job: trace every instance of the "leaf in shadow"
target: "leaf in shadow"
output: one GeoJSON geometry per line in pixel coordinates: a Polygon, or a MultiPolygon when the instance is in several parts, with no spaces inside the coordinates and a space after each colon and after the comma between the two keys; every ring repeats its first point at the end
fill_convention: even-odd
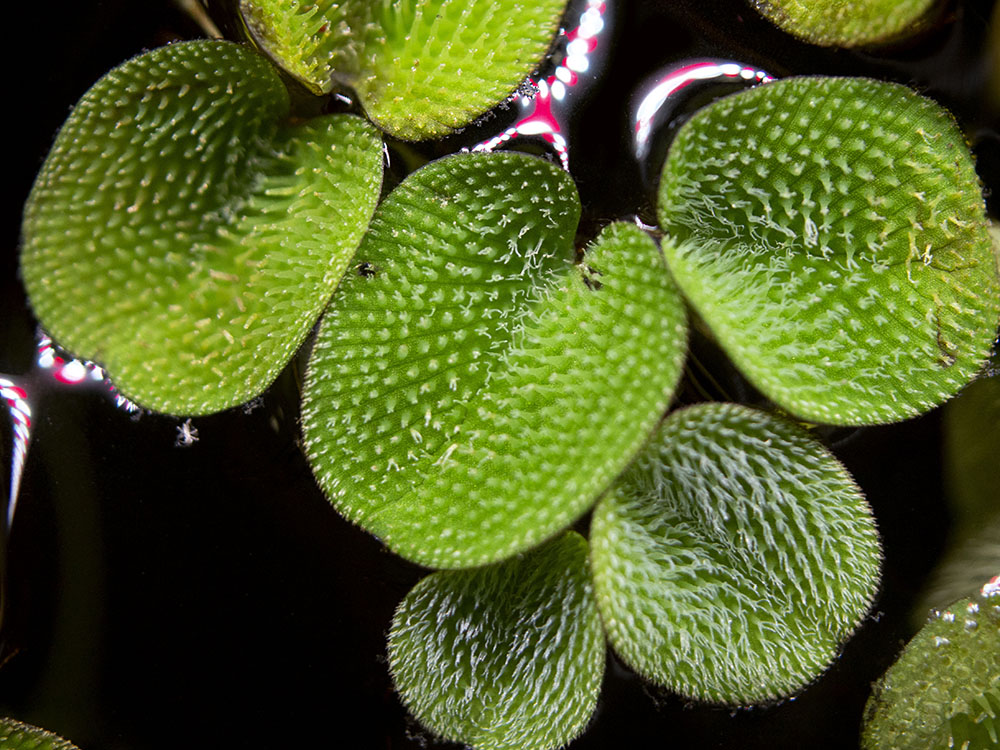
{"type": "Polygon", "coordinates": [[[943,610],[934,611],[929,621],[907,645],[899,658],[875,685],[866,707],[862,743],[864,750],[918,750],[958,748],[965,750],[991,750],[1000,746],[1000,588],[995,577],[974,596],[960,600],[943,610]]]}
{"type": "Polygon", "coordinates": [[[847,3],[836,0],[753,0],[753,5],[761,14],[787,33],[821,46],[854,47],[884,44],[915,35],[925,29],[934,18],[935,0],[857,0],[847,3]]]}
{"type": "Polygon", "coordinates": [[[500,563],[472,570],[440,571],[424,578],[407,595],[395,613],[389,637],[389,663],[397,689],[410,712],[434,734],[484,750],[546,750],[564,745],[581,733],[596,706],[605,664],[605,644],[588,570],[586,541],[574,532],[567,532],[537,549],[500,563]]]}
{"type": "Polygon", "coordinates": [[[870,509],[849,475],[834,457],[793,424],[741,406],[714,403],[691,407],[672,413],[636,461],[598,503],[591,524],[591,557],[599,608],[612,646],[636,672],[687,697],[727,704],[754,703],[787,696],[817,677],[863,618],[877,589],[881,556],[879,540],[870,509]]]}
{"type": "Polygon", "coordinates": [[[0,723],[0,748],[7,750],[77,750],[76,746],[54,734],[34,726],[26,724],[10,718],[1,718],[0,723]]]}
{"type": "Polygon", "coordinates": [[[84,95],[63,127],[37,179],[25,209],[21,268],[33,307],[43,326],[74,355],[102,363],[124,395],[150,409],[177,414],[204,414],[253,399],[271,383],[309,332],[343,273],[372,215],[381,186],[382,154],[379,135],[359,117],[328,115],[300,124],[289,121],[288,94],[273,68],[261,56],[229,42],[202,41],[170,45],[141,55],[107,74],[84,95]]]}

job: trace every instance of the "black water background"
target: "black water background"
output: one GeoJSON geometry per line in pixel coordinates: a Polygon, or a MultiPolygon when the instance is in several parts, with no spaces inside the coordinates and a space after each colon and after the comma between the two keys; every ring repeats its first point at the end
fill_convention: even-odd
{"type": "MultiPolygon", "coordinates": [[[[136,422],[97,395],[47,393],[41,408],[9,556],[11,609],[5,646],[18,650],[0,670],[0,711],[60,732],[84,748],[147,749],[220,745],[271,749],[308,742],[330,747],[409,748],[436,746],[407,719],[392,690],[384,660],[384,638],[395,604],[422,574],[337,517],[316,488],[295,444],[295,372],[288,371],[257,410],[195,420],[202,440],[189,450],[174,447],[177,421],[148,415],[136,422]]],[[[898,425],[858,431],[836,449],[872,502],[887,551],[883,588],[874,613],[829,672],[792,702],[741,711],[694,705],[644,684],[610,657],[602,698],[591,728],[573,747],[853,748],[869,683],[886,668],[909,633],[906,616],[944,542],[949,520],[942,489],[939,414],[898,425]]],[[[782,75],[796,73],[864,74],[908,82],[951,106],[969,133],[979,133],[980,172],[1000,190],[1000,144],[981,102],[980,39],[993,3],[976,1],[951,7],[960,20],[907,49],[880,56],[824,50],[791,41],[736,0],[717,2],[630,2],[620,18],[608,82],[579,114],[570,130],[574,170],[589,217],[598,222],[630,214],[646,197],[623,145],[631,87],[666,63],[691,55],[733,57],[782,75]]],[[[8,186],[0,260],[0,372],[24,373],[30,365],[35,327],[15,273],[20,211],[34,175],[70,105],[106,70],[144,49],[199,33],[167,0],[109,1],[28,5],[17,11],[8,33],[32,41],[32,52],[8,64],[9,106],[17,138],[8,142],[8,186]]]]}

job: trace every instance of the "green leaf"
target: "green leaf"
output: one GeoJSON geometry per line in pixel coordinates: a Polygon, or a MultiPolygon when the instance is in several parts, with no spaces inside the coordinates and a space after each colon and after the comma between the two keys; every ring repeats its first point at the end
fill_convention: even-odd
{"type": "Polygon", "coordinates": [[[566,0],[384,0],[324,0],[309,3],[268,0],[240,0],[241,13],[253,39],[283,67],[316,93],[329,93],[337,84],[355,89],[368,116],[385,131],[400,139],[417,140],[441,136],[465,125],[510,95],[521,81],[538,65],[553,41],[566,0]]]}
{"type": "Polygon", "coordinates": [[[538,549],[498,564],[472,570],[442,571],[427,576],[408,593],[394,616],[389,639],[389,661],[396,687],[410,712],[434,734],[484,750],[545,750],[562,746],[579,735],[595,708],[605,664],[605,644],[588,570],[586,540],[569,531],[538,549]]]}
{"type": "Polygon", "coordinates": [[[760,13],[786,32],[812,43],[823,46],[851,47],[881,44],[916,34],[928,25],[930,11],[935,5],[934,0],[854,0],[847,2],[840,0],[753,0],[753,4],[760,13]]]}
{"type": "Polygon", "coordinates": [[[217,411],[251,399],[271,383],[311,329],[358,245],[378,200],[382,168],[381,144],[375,131],[358,117],[328,116],[297,125],[289,120],[287,91],[265,59],[233,43],[204,41],[171,45],[137,57],[107,74],[84,95],[63,127],[39,175],[25,209],[21,268],[34,311],[53,337],[74,354],[104,364],[120,390],[139,404],[164,412],[193,415],[217,411]]]}
{"type": "Polygon", "coordinates": [[[611,643],[627,664],[642,675],[687,697],[729,704],[753,703],[789,695],[819,675],[864,616],[877,588],[881,552],[873,517],[855,484],[838,461],[796,426],[745,407],[726,404],[704,404],[672,413],[633,465],[599,502],[591,523],[592,564],[599,608],[611,643]]]}
{"type": "Polygon", "coordinates": [[[980,188],[965,141],[948,113],[902,86],[863,79],[798,78],[770,83],[720,100],[696,114],[679,132],[669,154],[660,185],[659,212],[668,264],[679,285],[738,367],[769,397],[801,418],[835,424],[866,424],[908,419],[945,401],[973,378],[987,357],[1000,319],[1000,287],[980,188]]]}
{"type": "Polygon", "coordinates": [[[10,718],[1,718],[0,723],[0,749],[5,750],[77,750],[76,746],[52,733],[34,726],[28,725],[10,718]]]}
{"type": "Polygon", "coordinates": [[[967,750],[988,750],[1000,746],[1000,587],[994,579],[975,596],[956,602],[945,610],[934,612],[930,620],[908,644],[899,658],[874,687],[866,707],[862,746],[866,750],[948,750],[952,748],[967,750]]]}
{"type": "Polygon", "coordinates": [[[379,537],[399,555],[432,567],[459,567],[491,563],[543,541],[581,516],[636,452],[665,409],[681,370],[685,339],[684,309],[653,242],[633,225],[609,226],[578,266],[572,266],[574,233],[580,209],[574,185],[566,174],[544,160],[514,153],[456,155],[412,173],[382,204],[356,257],[355,273],[347,275],[324,318],[306,377],[302,415],[306,451],[319,483],[339,511],[379,537]]]}

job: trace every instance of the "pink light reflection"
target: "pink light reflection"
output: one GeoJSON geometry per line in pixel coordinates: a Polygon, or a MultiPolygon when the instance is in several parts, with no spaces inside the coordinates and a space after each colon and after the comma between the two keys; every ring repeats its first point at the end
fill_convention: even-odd
{"type": "Polygon", "coordinates": [[[606,29],[605,16],[609,4],[603,0],[587,0],[587,8],[581,13],[577,26],[569,31],[563,30],[558,41],[566,43],[566,56],[549,76],[531,80],[537,91],[534,97],[522,96],[519,105],[524,114],[515,124],[496,136],[478,144],[470,150],[477,152],[488,152],[520,136],[538,136],[551,146],[558,156],[562,167],[568,171],[569,167],[568,145],[561,120],[564,114],[557,111],[572,98],[573,91],[582,81],[581,74],[589,72],[588,80],[596,78],[592,54],[598,47],[600,33],[606,29]]]}
{"type": "Polygon", "coordinates": [[[8,534],[12,524],[31,435],[31,409],[28,403],[26,391],[12,380],[0,377],[0,398],[6,403],[12,424],[13,440],[9,496],[5,522],[8,534]]]}

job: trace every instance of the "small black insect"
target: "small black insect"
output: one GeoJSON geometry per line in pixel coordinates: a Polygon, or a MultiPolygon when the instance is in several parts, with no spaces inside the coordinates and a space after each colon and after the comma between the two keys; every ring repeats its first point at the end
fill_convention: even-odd
{"type": "Polygon", "coordinates": [[[582,267],[582,277],[583,281],[588,288],[594,291],[600,290],[604,285],[595,277],[603,275],[603,272],[591,266],[584,264],[582,267]]]}
{"type": "Polygon", "coordinates": [[[376,276],[379,268],[366,261],[357,265],[356,270],[358,275],[367,278],[372,278],[376,276]]]}

